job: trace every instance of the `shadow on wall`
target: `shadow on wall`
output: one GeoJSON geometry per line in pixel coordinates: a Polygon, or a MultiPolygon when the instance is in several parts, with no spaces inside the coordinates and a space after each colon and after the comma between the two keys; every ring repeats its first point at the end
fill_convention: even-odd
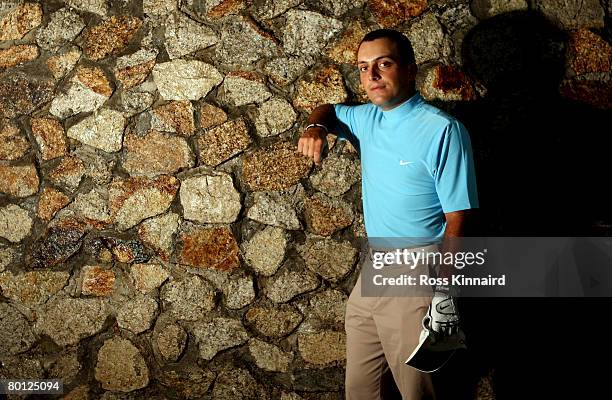
{"type": "Polygon", "coordinates": [[[558,92],[565,73],[565,54],[566,34],[550,24],[545,18],[534,12],[520,11],[501,15],[485,20],[468,33],[463,42],[462,51],[464,67],[472,76],[482,81],[488,90],[487,96],[477,102],[459,105],[455,112],[469,128],[475,151],[484,235],[499,236],[563,236],[598,235],[595,223],[612,222],[612,197],[606,188],[610,166],[609,157],[612,138],[609,134],[610,111],[602,110],[580,103],[564,100],[558,92]]]}
{"type": "MultiPolygon", "coordinates": [[[[478,101],[457,105],[453,112],[469,129],[473,145],[479,185],[481,228],[474,236],[588,236],[611,235],[611,230],[604,231],[597,227],[612,223],[612,197],[608,188],[612,137],[610,133],[611,111],[564,99],[560,94],[559,87],[565,75],[567,34],[557,29],[539,14],[532,12],[513,12],[487,19],[470,31],[464,40],[462,50],[463,66],[470,75],[480,80],[488,89],[487,95],[478,101]]],[[[610,347],[597,345],[597,328],[592,324],[609,313],[610,298],[512,298],[464,299],[460,300],[469,349],[438,378],[445,381],[443,398],[456,399],[469,398],[477,379],[489,370],[493,370],[493,385],[496,400],[514,399],[570,398],[572,391],[582,398],[601,397],[606,380],[593,365],[610,360],[610,347]]]]}

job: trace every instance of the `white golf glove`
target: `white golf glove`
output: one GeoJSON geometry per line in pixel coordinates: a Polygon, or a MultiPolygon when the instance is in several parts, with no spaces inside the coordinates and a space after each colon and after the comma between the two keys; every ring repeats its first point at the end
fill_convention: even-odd
{"type": "Polygon", "coordinates": [[[434,294],[428,312],[423,321],[423,326],[427,329],[434,332],[441,337],[446,336],[450,336],[459,332],[460,330],[459,324],[460,320],[457,309],[456,300],[450,293],[449,287],[437,286],[434,290],[434,294]]]}

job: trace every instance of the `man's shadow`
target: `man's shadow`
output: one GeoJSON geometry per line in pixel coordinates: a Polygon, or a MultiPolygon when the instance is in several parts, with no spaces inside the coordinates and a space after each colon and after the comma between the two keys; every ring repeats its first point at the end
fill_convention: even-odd
{"type": "MultiPolygon", "coordinates": [[[[480,80],[488,90],[486,96],[476,102],[457,104],[452,113],[468,127],[474,150],[480,203],[479,230],[471,232],[471,236],[600,236],[602,232],[595,223],[612,223],[612,196],[607,188],[611,143],[610,112],[561,98],[558,89],[565,74],[566,35],[536,12],[512,12],[485,20],[471,30],[464,39],[462,47],[463,66],[470,75],[480,80]]],[[[437,377],[446,382],[443,398],[460,399],[473,397],[475,381],[493,369],[493,386],[497,399],[518,399],[567,397],[573,389],[583,396],[590,390],[598,394],[593,365],[595,361],[605,364],[611,354],[608,346],[595,346],[593,323],[609,313],[610,299],[500,298],[464,298],[459,301],[469,348],[457,361],[455,368],[448,368],[437,377]]]]}

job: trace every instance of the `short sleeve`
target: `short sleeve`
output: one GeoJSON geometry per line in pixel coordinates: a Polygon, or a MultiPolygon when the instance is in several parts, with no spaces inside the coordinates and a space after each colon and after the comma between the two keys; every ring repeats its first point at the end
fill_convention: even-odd
{"type": "Polygon", "coordinates": [[[332,129],[340,139],[347,140],[352,143],[354,147],[358,148],[359,144],[358,127],[358,123],[356,115],[356,110],[358,106],[351,106],[340,104],[333,105],[336,114],[337,124],[332,129]]]}
{"type": "Polygon", "coordinates": [[[454,120],[446,126],[438,147],[434,162],[435,186],[444,213],[479,207],[474,162],[470,139],[466,128],[458,121],[454,120]]]}

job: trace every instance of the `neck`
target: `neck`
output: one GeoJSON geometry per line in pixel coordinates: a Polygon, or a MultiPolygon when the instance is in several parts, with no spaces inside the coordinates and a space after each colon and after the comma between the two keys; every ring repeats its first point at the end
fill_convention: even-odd
{"type": "Polygon", "coordinates": [[[409,90],[396,99],[393,103],[389,103],[385,105],[381,106],[382,110],[384,111],[388,111],[398,106],[403,103],[409,99],[416,93],[416,89],[414,87],[409,90]]]}

